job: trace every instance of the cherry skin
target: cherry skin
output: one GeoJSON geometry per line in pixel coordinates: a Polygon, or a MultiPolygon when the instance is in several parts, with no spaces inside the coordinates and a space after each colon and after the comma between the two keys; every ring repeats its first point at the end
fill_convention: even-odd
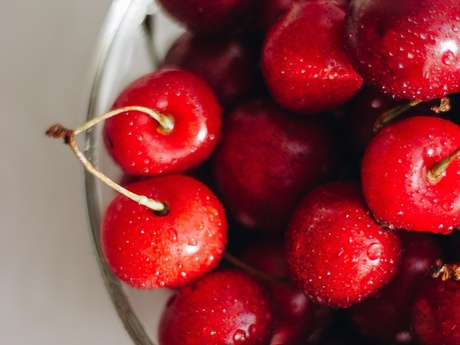
{"type": "Polygon", "coordinates": [[[177,69],[161,69],[140,78],[128,85],[117,98],[113,106],[114,109],[132,105],[147,107],[161,114],[171,117],[174,123],[172,131],[166,132],[159,126],[157,121],[146,114],[136,111],[130,111],[111,118],[105,121],[103,135],[106,146],[110,154],[125,172],[134,175],[152,176],[161,174],[181,172],[198,165],[209,157],[220,135],[222,116],[222,109],[210,87],[200,78],[189,72],[177,69]]]}
{"type": "Polygon", "coordinates": [[[216,344],[229,345],[263,345],[268,344],[273,330],[274,320],[270,297],[261,282],[247,273],[233,269],[223,269],[214,271],[195,281],[181,288],[169,301],[163,313],[159,327],[159,345],[212,345],[216,344]]]}
{"type": "Polygon", "coordinates": [[[417,345],[456,345],[460,343],[460,308],[458,302],[460,299],[460,283],[452,281],[445,281],[428,277],[420,286],[420,288],[415,297],[411,317],[411,325],[417,341],[417,345]]]}
{"type": "Polygon", "coordinates": [[[191,31],[209,35],[217,35],[233,31],[242,27],[246,20],[255,8],[258,0],[159,0],[159,2],[166,11],[180,23],[191,31]]]}
{"type": "Polygon", "coordinates": [[[254,99],[241,105],[225,118],[221,139],[212,155],[212,165],[216,191],[224,204],[229,215],[238,223],[248,228],[264,232],[280,232],[284,231],[292,211],[304,194],[318,184],[332,177],[338,161],[337,145],[330,129],[318,118],[296,116],[278,106],[270,99],[254,99]]]}
{"type": "Polygon", "coordinates": [[[305,196],[292,215],[285,237],[287,264],[290,275],[296,285],[300,288],[315,302],[332,307],[347,308],[354,304],[363,300],[383,288],[395,274],[400,260],[401,245],[399,237],[393,232],[382,228],[375,223],[370,215],[361,192],[358,182],[352,181],[338,181],[324,184],[316,188],[305,196]]]}
{"type": "Polygon", "coordinates": [[[257,93],[262,86],[263,81],[258,64],[259,54],[258,49],[259,45],[243,35],[231,35],[212,37],[195,34],[191,32],[185,32],[172,44],[163,61],[163,66],[181,68],[191,72],[205,80],[213,90],[220,103],[225,109],[232,107],[257,93]]]}
{"type": "Polygon", "coordinates": [[[116,276],[131,286],[138,288],[176,287],[181,286],[206,273],[216,266],[223,254],[227,238],[227,224],[223,207],[213,193],[202,183],[190,177],[179,174],[174,174],[147,179],[128,185],[127,189],[133,192],[159,201],[168,205],[165,214],[160,214],[119,194],[110,203],[104,215],[101,227],[101,239],[103,252],[109,266],[116,276]]]}
{"type": "Polygon", "coordinates": [[[435,176],[429,172],[460,147],[460,127],[452,122],[440,118],[424,116],[415,116],[389,125],[379,131],[369,144],[364,154],[361,169],[361,175],[363,190],[366,200],[376,219],[384,225],[392,228],[448,234],[460,224],[460,158],[453,159],[439,176],[435,176]]]}
{"type": "Polygon", "coordinates": [[[443,257],[443,251],[434,234],[427,233],[402,231],[398,233],[402,241],[403,254],[397,272],[388,285],[375,295],[349,308],[348,313],[360,332],[367,338],[384,341],[389,344],[406,343],[414,340],[410,327],[410,316],[415,292],[425,277],[429,275],[433,264],[436,260],[443,257]]]}
{"type": "Polygon", "coordinates": [[[274,278],[265,280],[267,286],[272,296],[277,321],[273,336],[269,345],[299,345],[314,344],[323,337],[324,332],[330,324],[334,314],[331,308],[316,305],[300,290],[290,282],[276,279],[282,277],[287,277],[288,273],[285,259],[284,248],[284,244],[282,236],[266,236],[265,234],[248,241],[246,238],[245,248],[239,257],[244,262],[262,272],[272,275],[274,278]]]}
{"type": "Polygon", "coordinates": [[[348,101],[360,88],[362,84],[362,77],[355,72],[343,46],[343,31],[345,8],[336,1],[315,1],[295,1],[271,27],[266,36],[262,52],[261,63],[262,70],[267,86],[273,97],[281,106],[291,111],[309,114],[315,114],[334,109],[348,101]]]}
{"type": "Polygon", "coordinates": [[[345,35],[349,52],[356,69],[368,83],[380,91],[394,97],[412,99],[418,99],[426,101],[460,91],[460,24],[459,20],[460,12],[457,0],[438,1],[434,0],[353,0],[349,5],[345,21],[345,35]]]}

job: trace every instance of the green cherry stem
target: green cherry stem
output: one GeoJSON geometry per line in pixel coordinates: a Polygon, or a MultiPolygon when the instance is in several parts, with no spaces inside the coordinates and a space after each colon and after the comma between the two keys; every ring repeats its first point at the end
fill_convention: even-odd
{"type": "Polygon", "coordinates": [[[422,102],[421,100],[413,100],[408,102],[407,102],[393,108],[383,113],[379,118],[374,125],[373,131],[376,132],[382,128],[398,116],[406,111],[422,102]]]}
{"type": "Polygon", "coordinates": [[[128,106],[122,108],[116,109],[108,112],[102,115],[89,120],[74,130],[68,129],[59,124],[52,125],[46,132],[46,136],[58,139],[64,139],[64,143],[68,145],[85,168],[89,172],[110,187],[116,191],[136,202],[149,208],[160,214],[167,212],[167,206],[163,203],[152,199],[145,196],[134,193],[121,186],[112,180],[97,169],[94,166],[80,149],[75,139],[78,134],[85,132],[93,127],[97,124],[113,116],[130,111],[137,111],[146,113],[159,122],[159,130],[163,133],[170,133],[174,127],[174,123],[169,116],[157,113],[149,108],[138,106],[128,106]]]}
{"type": "Polygon", "coordinates": [[[442,177],[444,172],[447,168],[450,163],[456,158],[460,156],[460,148],[457,148],[454,152],[433,166],[428,172],[428,177],[430,181],[437,181],[442,177]]]}

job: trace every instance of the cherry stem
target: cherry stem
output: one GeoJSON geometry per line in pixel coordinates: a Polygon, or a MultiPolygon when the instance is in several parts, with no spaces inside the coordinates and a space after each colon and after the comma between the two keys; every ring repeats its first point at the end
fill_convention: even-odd
{"type": "Polygon", "coordinates": [[[432,167],[428,172],[428,178],[432,181],[437,181],[443,176],[444,172],[452,161],[460,155],[460,148],[457,148],[454,152],[432,167]]]}
{"type": "Polygon", "coordinates": [[[452,281],[459,282],[460,284],[460,266],[455,264],[445,264],[442,260],[438,259],[432,267],[431,270],[431,276],[434,278],[439,278],[443,281],[452,281]]]}
{"type": "Polygon", "coordinates": [[[225,259],[232,264],[237,267],[264,280],[274,280],[285,283],[290,283],[290,281],[287,277],[270,274],[267,273],[257,269],[241,260],[237,258],[227,251],[225,251],[224,256],[225,259]]]}
{"type": "Polygon", "coordinates": [[[149,108],[138,106],[128,106],[122,108],[116,109],[108,112],[102,115],[89,120],[74,130],[68,129],[59,124],[51,126],[46,132],[47,136],[57,139],[64,138],[64,143],[68,145],[73,151],[86,170],[110,187],[116,191],[136,202],[158,212],[166,211],[167,207],[164,203],[154,200],[145,196],[134,193],[121,186],[112,180],[97,169],[94,166],[80,149],[75,139],[76,135],[87,131],[99,123],[113,116],[130,111],[139,111],[149,115],[159,122],[162,133],[170,133],[174,127],[172,119],[168,116],[157,113],[149,108]]]}
{"type": "Polygon", "coordinates": [[[432,105],[431,110],[437,114],[444,113],[442,112],[447,112],[451,110],[451,106],[450,99],[449,97],[444,97],[440,99],[440,104],[437,106],[433,106],[432,105]]]}
{"type": "Polygon", "coordinates": [[[374,125],[373,131],[376,132],[378,131],[398,116],[406,111],[411,108],[421,103],[423,101],[419,100],[413,100],[408,102],[407,102],[400,105],[383,113],[379,118],[374,125]]]}

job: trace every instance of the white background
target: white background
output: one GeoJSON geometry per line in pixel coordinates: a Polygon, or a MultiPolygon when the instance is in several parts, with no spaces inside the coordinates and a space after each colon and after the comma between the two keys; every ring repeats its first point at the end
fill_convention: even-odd
{"type": "Polygon", "coordinates": [[[1,0],[0,7],[0,269],[0,344],[12,345],[97,344],[123,345],[132,343],[118,318],[103,285],[94,256],[87,223],[83,186],[83,169],[67,147],[44,136],[45,129],[56,121],[73,128],[84,120],[88,94],[89,68],[98,33],[110,4],[110,0],[37,0],[31,1],[1,0]]]}

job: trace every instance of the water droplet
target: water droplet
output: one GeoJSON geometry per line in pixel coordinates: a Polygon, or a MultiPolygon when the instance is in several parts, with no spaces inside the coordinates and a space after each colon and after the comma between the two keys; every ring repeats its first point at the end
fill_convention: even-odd
{"type": "Polygon", "coordinates": [[[235,344],[239,344],[244,343],[246,339],[246,335],[245,331],[239,329],[234,333],[233,338],[233,342],[234,340],[235,344]]]}
{"type": "Polygon", "coordinates": [[[188,245],[193,246],[197,246],[198,244],[197,240],[194,238],[190,238],[188,242],[188,245]]]}
{"type": "Polygon", "coordinates": [[[370,260],[376,260],[380,258],[382,251],[382,249],[380,245],[376,243],[375,243],[371,245],[370,245],[367,250],[367,255],[370,260]]]}
{"type": "Polygon", "coordinates": [[[441,59],[444,64],[449,65],[453,63],[455,57],[453,52],[450,50],[446,50],[442,55],[441,59]]]}

